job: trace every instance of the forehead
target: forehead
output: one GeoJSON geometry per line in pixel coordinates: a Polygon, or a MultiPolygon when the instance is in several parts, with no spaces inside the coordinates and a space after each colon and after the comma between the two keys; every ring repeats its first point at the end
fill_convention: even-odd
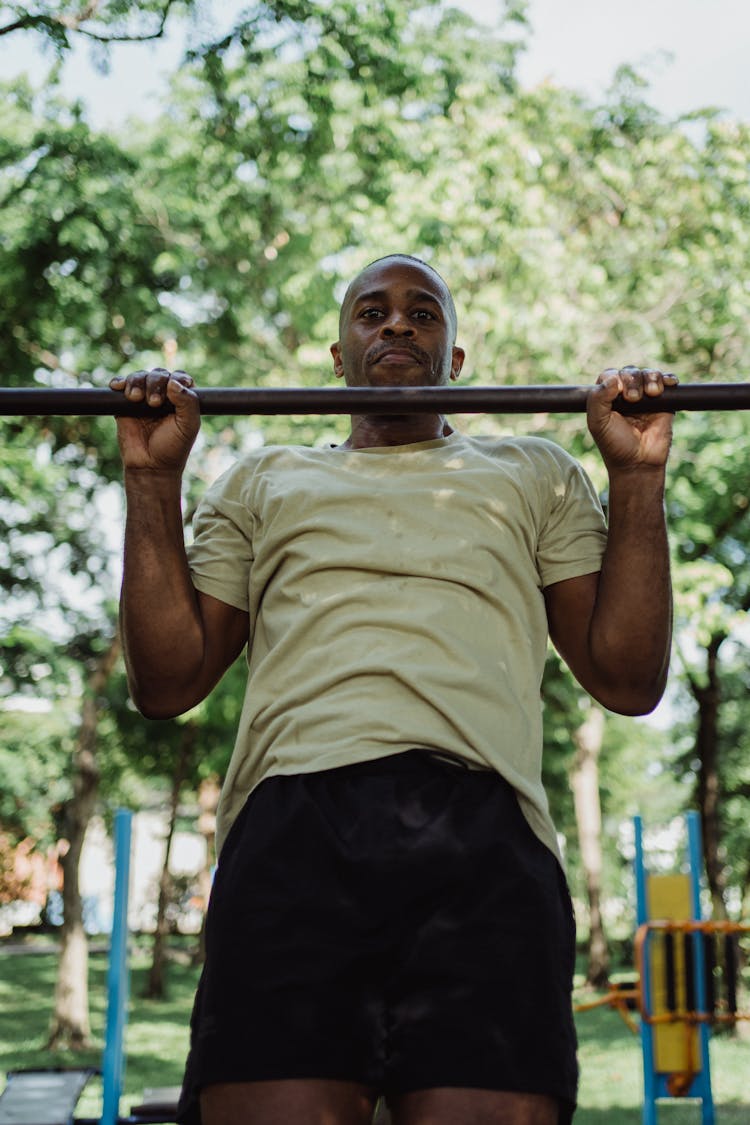
{"type": "Polygon", "coordinates": [[[363,296],[372,293],[376,293],[395,296],[397,294],[409,297],[428,297],[445,306],[449,304],[450,299],[446,287],[440,278],[430,269],[418,263],[405,260],[393,259],[388,261],[376,263],[366,268],[350,285],[344,303],[347,308],[363,296]]]}

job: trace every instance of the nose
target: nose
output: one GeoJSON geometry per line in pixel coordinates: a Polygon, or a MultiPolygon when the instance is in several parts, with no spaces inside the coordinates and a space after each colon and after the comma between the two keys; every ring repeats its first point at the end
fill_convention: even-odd
{"type": "Polygon", "coordinates": [[[414,335],[414,326],[405,314],[397,309],[392,309],[383,321],[381,325],[381,335],[386,338],[394,336],[401,336],[410,337],[414,335]]]}

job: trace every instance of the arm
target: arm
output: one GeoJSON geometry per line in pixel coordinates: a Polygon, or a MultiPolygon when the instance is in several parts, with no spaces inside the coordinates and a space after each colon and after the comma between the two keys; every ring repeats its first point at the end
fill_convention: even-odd
{"type": "Polygon", "coordinates": [[[248,637],[248,614],[194,589],[190,578],[182,526],[181,495],[182,472],[200,424],[199,404],[188,375],[157,370],[114,380],[111,386],[135,402],[146,398],[151,405],[160,406],[166,397],[175,407],[175,414],[153,419],[118,418],[118,438],[124,466],[127,507],[121,611],[121,626],[129,684],[134,703],[149,718],[166,718],[184,712],[204,698],[240,652],[248,637]]]}
{"type": "Polygon", "coordinates": [[[608,541],[600,572],[554,584],[544,591],[551,638],[583,687],[608,709],[626,714],[642,714],[651,711],[661,699],[666,682],[671,640],[672,610],[668,544],[664,513],[665,470],[671,437],[671,414],[648,414],[626,418],[612,411],[611,403],[621,391],[633,402],[645,394],[660,395],[664,386],[676,383],[674,376],[627,367],[621,371],[606,370],[589,396],[588,423],[609,472],[609,526],[608,541]]]}

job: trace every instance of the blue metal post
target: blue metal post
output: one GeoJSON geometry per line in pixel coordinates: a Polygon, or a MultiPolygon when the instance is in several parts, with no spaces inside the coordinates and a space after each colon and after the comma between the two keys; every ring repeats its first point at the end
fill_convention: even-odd
{"type": "Polygon", "coordinates": [[[129,810],[118,809],[114,817],[115,874],[114,910],[108,973],[108,1001],[105,1044],[103,1062],[103,1106],[101,1125],[113,1125],[117,1122],[124,1070],[124,1034],[126,1022],[129,986],[128,975],[128,910],[132,814],[129,810]]]}
{"type": "MultiPolygon", "coordinates": [[[[691,913],[694,921],[701,921],[702,911],[700,897],[700,875],[703,865],[701,831],[699,814],[693,810],[686,814],[689,862],[691,882],[691,913]]],[[[715,1117],[710,1070],[710,1026],[706,1023],[701,1023],[698,1028],[702,1069],[695,1082],[695,1091],[702,1099],[702,1125],[714,1125],[715,1117]]],[[[707,991],[706,968],[703,952],[703,935],[696,933],[693,937],[693,953],[695,984],[696,1007],[699,1012],[706,1012],[707,1002],[707,991]]]]}
{"type": "MultiPolygon", "coordinates": [[[[642,1119],[643,1125],[657,1125],[657,1083],[654,1062],[653,1030],[651,1024],[642,1019],[641,1024],[641,1040],[644,1081],[644,1099],[642,1119]]],[[[636,921],[639,927],[648,921],[647,875],[643,847],[643,828],[641,815],[637,815],[633,818],[635,838],[636,921]]],[[[641,987],[645,1009],[649,1010],[651,1005],[649,960],[647,954],[644,959],[641,987]]]]}

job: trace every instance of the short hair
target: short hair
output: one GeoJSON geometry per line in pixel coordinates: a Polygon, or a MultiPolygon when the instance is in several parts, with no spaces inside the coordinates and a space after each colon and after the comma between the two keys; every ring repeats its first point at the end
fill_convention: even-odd
{"type": "Polygon", "coordinates": [[[393,260],[404,260],[412,262],[432,272],[444,288],[447,299],[448,313],[452,331],[452,342],[455,343],[457,332],[457,314],[455,304],[450,289],[445,280],[437,270],[427,262],[412,254],[396,252],[383,256],[372,261],[360,270],[349,284],[342,300],[339,317],[339,336],[342,334],[344,312],[351,290],[360,277],[372,267],[381,263],[393,260]]]}

